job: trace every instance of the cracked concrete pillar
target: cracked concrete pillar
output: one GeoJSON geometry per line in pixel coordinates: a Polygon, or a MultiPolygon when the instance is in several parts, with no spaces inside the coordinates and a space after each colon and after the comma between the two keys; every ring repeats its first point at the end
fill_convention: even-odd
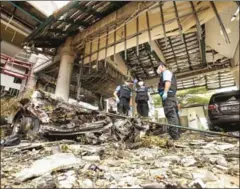
{"type": "Polygon", "coordinates": [[[60,66],[57,81],[55,93],[56,98],[60,98],[67,102],[69,98],[70,88],[71,77],[73,66],[74,61],[75,57],[75,54],[72,47],[72,40],[70,37],[65,43],[60,52],[60,57],[61,55],[60,62],[60,66]]]}

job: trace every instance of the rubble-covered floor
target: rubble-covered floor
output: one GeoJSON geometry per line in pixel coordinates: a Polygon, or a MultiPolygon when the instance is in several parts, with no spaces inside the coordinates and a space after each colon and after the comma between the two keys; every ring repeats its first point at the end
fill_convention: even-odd
{"type": "Polygon", "coordinates": [[[74,141],[65,140],[61,141],[28,143],[28,141],[22,141],[20,145],[5,148],[1,150],[1,188],[105,188],[120,188],[124,187],[141,188],[190,188],[239,188],[239,140],[231,138],[205,135],[188,131],[183,133],[181,139],[174,143],[174,146],[169,146],[165,144],[159,146],[149,143],[143,143],[144,138],[147,139],[152,138],[149,136],[139,139],[140,143],[135,149],[130,149],[121,143],[111,142],[99,145],[82,145],[74,141]]]}

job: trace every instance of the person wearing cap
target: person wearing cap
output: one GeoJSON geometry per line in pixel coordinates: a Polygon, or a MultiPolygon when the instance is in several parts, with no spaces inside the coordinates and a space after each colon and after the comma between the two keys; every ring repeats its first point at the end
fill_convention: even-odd
{"type": "Polygon", "coordinates": [[[148,93],[148,89],[145,85],[143,81],[139,81],[138,83],[139,87],[136,91],[136,96],[135,101],[137,104],[137,111],[139,115],[139,116],[148,117],[149,111],[149,101],[151,97],[149,91],[148,93]]]}
{"type": "MultiPolygon", "coordinates": [[[[179,125],[179,121],[177,113],[178,107],[178,105],[176,97],[177,87],[177,83],[175,75],[169,70],[167,68],[165,64],[161,62],[160,63],[157,72],[160,76],[158,87],[158,91],[162,99],[163,109],[164,107],[164,112],[169,124],[178,125],[179,125]]],[[[180,135],[179,128],[169,127],[169,134],[172,139],[175,140],[179,139],[180,135]]]]}
{"type": "Polygon", "coordinates": [[[123,85],[117,86],[117,87],[113,94],[115,96],[117,104],[118,110],[119,113],[124,115],[128,115],[128,111],[131,110],[132,104],[132,90],[130,86],[133,83],[129,80],[126,80],[123,85]]]}

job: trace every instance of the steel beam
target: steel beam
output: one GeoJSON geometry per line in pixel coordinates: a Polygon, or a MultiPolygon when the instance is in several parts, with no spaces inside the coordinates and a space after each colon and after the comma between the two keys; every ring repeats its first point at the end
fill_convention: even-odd
{"type": "Polygon", "coordinates": [[[205,36],[204,38],[202,37],[203,33],[203,31],[201,27],[201,25],[196,12],[194,5],[192,1],[190,1],[190,4],[192,8],[192,12],[193,11],[196,22],[198,37],[199,43],[201,54],[201,62],[203,66],[206,66],[207,65],[206,60],[205,44],[205,36]]]}
{"type": "Polygon", "coordinates": [[[28,15],[36,21],[41,24],[42,24],[42,21],[41,21],[37,18],[22,8],[20,7],[15,3],[11,1],[8,1],[9,3],[13,5],[13,6],[17,8],[23,12],[28,15]]]}
{"type": "Polygon", "coordinates": [[[163,31],[165,40],[165,45],[167,48],[167,40],[166,31],[164,17],[162,6],[163,5],[162,2],[159,2],[160,11],[160,15],[162,24],[163,31]]]}
{"type": "Polygon", "coordinates": [[[213,1],[211,1],[209,2],[217,19],[222,30],[226,43],[229,43],[230,45],[230,40],[225,28],[223,23],[218,12],[216,7],[213,1]]]}
{"type": "MultiPolygon", "coordinates": [[[[149,53],[150,47],[150,45],[146,44],[144,44],[145,47],[149,58],[152,66],[152,68],[156,76],[159,75],[157,73],[154,65],[151,57],[151,50],[149,53]]],[[[152,51],[152,53],[153,53],[153,52],[152,51]]]]}
{"type": "Polygon", "coordinates": [[[96,17],[100,17],[101,18],[105,16],[106,15],[104,15],[101,13],[100,13],[89,7],[83,6],[80,4],[77,6],[76,7],[77,9],[84,13],[88,13],[96,17]]]}
{"type": "Polygon", "coordinates": [[[148,36],[149,40],[150,50],[152,53],[152,49],[151,44],[152,40],[150,26],[149,14],[147,10],[146,15],[147,22],[148,36]]]}
{"type": "Polygon", "coordinates": [[[177,22],[178,26],[178,30],[180,34],[182,41],[184,41],[183,32],[182,31],[182,27],[180,23],[178,12],[177,8],[176,3],[177,2],[173,1],[174,9],[177,22]]]}
{"type": "Polygon", "coordinates": [[[126,61],[127,59],[127,28],[125,23],[124,28],[124,57],[126,61]]]}
{"type": "Polygon", "coordinates": [[[192,70],[193,70],[192,65],[191,67],[191,62],[188,50],[186,43],[185,36],[183,33],[183,41],[184,45],[187,55],[187,57],[189,65],[189,69],[192,70]]]}
{"type": "Polygon", "coordinates": [[[137,56],[139,56],[139,17],[137,17],[136,20],[136,29],[137,33],[136,40],[136,46],[137,56]]]}
{"type": "MultiPolygon", "coordinates": [[[[136,46],[136,41],[137,33],[134,33],[134,32],[136,28],[130,28],[129,24],[127,24],[127,31],[129,28],[129,34],[127,34],[127,39],[126,37],[127,43],[128,43],[127,48],[132,48],[130,47],[136,46]]],[[[113,45],[117,45],[116,53],[123,51],[124,51],[125,45],[125,40],[123,36],[122,38],[118,38],[117,42],[109,44],[109,52],[108,56],[111,56],[113,53],[113,45]]],[[[143,44],[144,42],[148,41],[148,29],[143,27],[141,24],[141,26],[140,33],[141,37],[139,40],[139,44],[143,44]]],[[[156,35],[157,29],[158,28],[162,26],[162,22],[158,24],[154,25],[150,28],[152,34],[152,40],[158,39],[161,35],[156,35]]],[[[195,31],[196,29],[190,27],[190,25],[185,23],[184,27],[184,32],[186,33],[195,31]]],[[[172,18],[173,19],[170,19],[163,24],[167,25],[165,24],[171,25],[173,21],[177,19],[174,13],[173,11],[172,18]]],[[[181,10],[181,17],[180,15],[178,19],[183,18],[185,18],[193,14],[192,12],[184,15],[181,10]]],[[[165,34],[168,36],[176,35],[177,33],[176,31],[172,31],[165,34]]],[[[208,9],[206,6],[196,11],[199,12],[208,11],[209,7],[208,9]]],[[[118,27],[118,32],[124,31],[122,27],[118,27]]],[[[195,24],[194,20],[194,16],[193,18],[193,22],[191,19],[191,25],[195,24]]],[[[132,22],[132,24],[136,23],[136,19],[130,22],[132,22]]],[[[87,60],[88,60],[86,57],[84,63],[88,63],[87,60]]],[[[80,43],[76,48],[81,48],[81,47],[80,43]]],[[[213,13],[209,16],[208,20],[211,16],[215,15],[213,13]]],[[[102,53],[100,53],[101,55],[100,59],[103,59],[102,53]]],[[[100,51],[104,51],[104,48],[101,48],[100,51]]],[[[153,16],[159,16],[159,14],[155,13],[157,14],[153,16]]],[[[220,2],[218,6],[222,6],[220,2]]],[[[86,56],[89,56],[89,52],[88,52],[86,56]]],[[[96,59],[96,55],[92,56],[96,59]]],[[[86,45],[89,45],[88,41],[86,45]]],[[[96,54],[96,51],[92,53],[96,54]]],[[[124,26],[126,24],[123,24],[123,28],[124,26]]],[[[203,3],[204,5],[207,3],[203,3]]],[[[144,17],[144,13],[142,16],[144,17]]],[[[202,3],[201,6],[203,6],[202,3]]],[[[94,38],[94,36],[91,37],[94,38]]]]}
{"type": "Polygon", "coordinates": [[[105,48],[106,46],[105,52],[105,56],[104,67],[108,66],[107,65],[107,60],[108,46],[108,38],[109,28],[107,28],[106,42],[105,48]]]}
{"type": "Polygon", "coordinates": [[[99,32],[98,42],[97,53],[96,65],[96,69],[98,72],[99,68],[99,55],[100,41],[100,34],[99,32]]]}
{"type": "Polygon", "coordinates": [[[138,62],[141,64],[139,64],[142,69],[147,77],[148,76],[149,76],[148,72],[144,69],[143,64],[143,63],[138,55],[137,57],[136,55],[138,62]]]}
{"type": "Polygon", "coordinates": [[[56,21],[64,22],[77,25],[78,27],[81,26],[87,27],[91,26],[87,23],[81,20],[76,20],[76,21],[73,19],[68,19],[64,20],[58,20],[56,21]]]}
{"type": "MultiPolygon", "coordinates": [[[[171,47],[173,56],[177,66],[177,71],[180,72],[180,71],[177,60],[174,50],[172,44],[171,39],[169,36],[168,39],[170,46],[171,47]]],[[[166,56],[165,57],[166,59],[166,56]]]]}

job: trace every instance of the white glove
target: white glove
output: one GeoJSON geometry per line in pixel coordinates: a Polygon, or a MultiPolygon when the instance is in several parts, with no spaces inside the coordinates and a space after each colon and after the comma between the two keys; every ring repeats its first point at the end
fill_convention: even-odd
{"type": "Polygon", "coordinates": [[[120,101],[119,97],[118,99],[117,97],[116,102],[119,103],[120,101]]]}
{"type": "Polygon", "coordinates": [[[148,102],[149,110],[151,109],[151,105],[150,102],[148,102]]]}

